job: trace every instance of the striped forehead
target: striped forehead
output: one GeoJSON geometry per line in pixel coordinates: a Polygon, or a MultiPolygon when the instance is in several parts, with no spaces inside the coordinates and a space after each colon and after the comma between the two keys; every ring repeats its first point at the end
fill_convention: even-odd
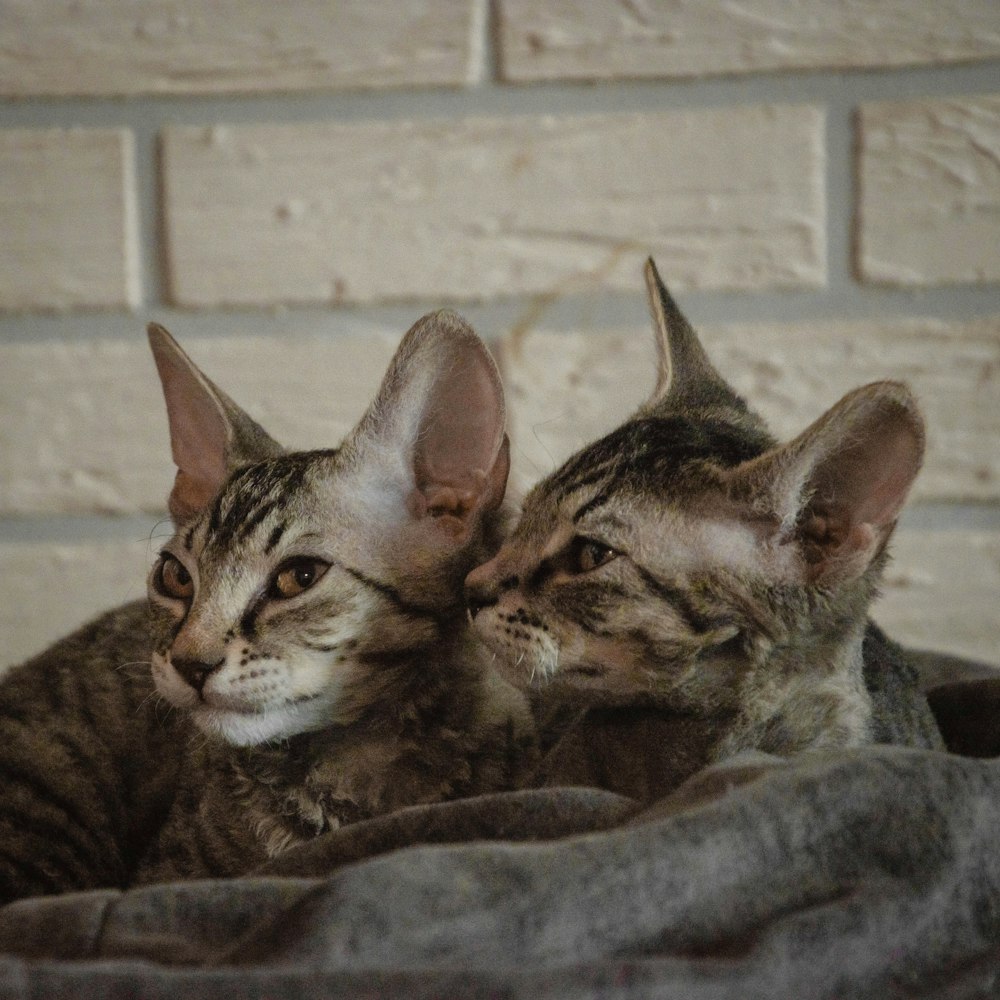
{"type": "Polygon", "coordinates": [[[185,536],[185,544],[189,549],[199,526],[204,526],[204,548],[225,549],[246,543],[258,533],[269,532],[268,551],[276,545],[286,519],[281,516],[287,509],[290,501],[306,484],[310,472],[325,459],[335,458],[337,450],[296,453],[242,467],[233,472],[198,525],[185,536]]]}
{"type": "Polygon", "coordinates": [[[651,493],[661,498],[674,494],[681,495],[691,486],[685,474],[706,463],[719,467],[730,467],[755,457],[767,449],[768,439],[722,421],[696,420],[678,416],[633,420],[575,454],[561,468],[541,482],[526,498],[525,510],[539,503],[567,509],[575,523],[620,492],[628,490],[651,493]]]}

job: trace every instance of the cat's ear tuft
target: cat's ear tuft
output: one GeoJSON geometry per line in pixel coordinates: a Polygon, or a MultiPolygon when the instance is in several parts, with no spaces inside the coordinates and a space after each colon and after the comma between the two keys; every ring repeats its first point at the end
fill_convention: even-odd
{"type": "Polygon", "coordinates": [[[505,407],[502,384],[497,367],[485,345],[463,318],[445,309],[422,317],[404,336],[374,402],[352,436],[352,446],[376,466],[390,469],[405,493],[410,514],[419,519],[435,517],[444,532],[461,539],[484,513],[498,507],[503,499],[509,467],[509,446],[504,429],[505,407]]]}
{"type": "Polygon", "coordinates": [[[732,491],[761,513],[777,519],[781,538],[799,546],[807,581],[833,585],[859,578],[884,549],[922,463],[925,441],[924,424],[915,400],[906,386],[895,382],[880,382],[861,387],[843,398],[796,439],[731,471],[732,491]]]}
{"type": "Polygon", "coordinates": [[[164,394],[168,415],[172,456],[178,470],[168,503],[171,516],[179,523],[199,513],[214,497],[230,472],[240,465],[281,454],[281,447],[235,403],[206,377],[162,326],[151,322],[146,329],[164,394]]]}
{"type": "Polygon", "coordinates": [[[736,405],[742,409],[746,406],[714,368],[704,350],[696,333],[665,286],[652,258],[647,258],[644,271],[657,355],[657,377],[653,392],[641,409],[645,414],[660,408],[697,407],[716,404],[736,405]]]}

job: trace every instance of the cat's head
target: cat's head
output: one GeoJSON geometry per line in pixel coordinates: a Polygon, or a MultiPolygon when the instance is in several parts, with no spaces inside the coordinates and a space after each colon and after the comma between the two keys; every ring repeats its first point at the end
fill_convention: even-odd
{"type": "Polygon", "coordinates": [[[497,369],[485,346],[459,316],[441,311],[419,320],[402,340],[373,403],[338,450],[288,453],[200,371],[165,330],[152,324],[149,336],[167,405],[172,452],[178,471],[168,503],[177,530],[149,575],[149,594],[167,628],[152,657],[157,690],[174,706],[190,712],[198,726],[235,744],[254,744],[349,720],[363,707],[357,701],[386,683],[377,666],[417,649],[443,643],[464,623],[463,580],[470,569],[495,551],[508,466],[503,393],[497,369]]]}
{"type": "Polygon", "coordinates": [[[731,682],[774,645],[832,634],[865,618],[890,533],[922,460],[923,424],[909,391],[899,383],[879,382],[851,392],[793,441],[779,445],[713,367],[649,260],[647,277],[659,356],[656,387],[649,401],[618,429],[582,450],[533,488],[524,500],[520,521],[497,555],[467,577],[467,596],[476,631],[498,654],[498,662],[516,683],[548,681],[605,698],[647,696],[673,698],[675,704],[713,709],[734,690],[731,682]]]}

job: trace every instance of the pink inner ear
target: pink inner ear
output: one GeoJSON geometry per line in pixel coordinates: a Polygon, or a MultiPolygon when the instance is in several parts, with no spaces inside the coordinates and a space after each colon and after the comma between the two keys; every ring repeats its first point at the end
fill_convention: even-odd
{"type": "Polygon", "coordinates": [[[814,504],[828,509],[849,525],[869,524],[880,528],[893,523],[899,515],[921,463],[922,439],[918,429],[907,415],[878,413],[872,420],[874,426],[867,428],[846,448],[831,456],[817,468],[811,482],[814,492],[814,504]]]}
{"type": "Polygon", "coordinates": [[[164,386],[169,414],[172,453],[179,470],[189,478],[203,484],[211,496],[224,481],[226,474],[226,428],[217,404],[209,398],[202,387],[193,385],[190,379],[181,377],[175,385],[164,386]]]}
{"type": "Polygon", "coordinates": [[[173,344],[160,337],[151,339],[155,360],[162,384],[168,415],[172,455],[178,471],[169,502],[171,513],[189,516],[202,508],[220,488],[227,475],[228,426],[220,406],[209,389],[199,378],[187,360],[173,344]]]}
{"type": "Polygon", "coordinates": [[[460,514],[478,505],[490,485],[492,472],[503,433],[503,403],[500,389],[485,359],[478,356],[478,351],[464,353],[456,358],[435,385],[421,419],[414,458],[417,487],[424,496],[429,507],[444,506],[460,514]]]}

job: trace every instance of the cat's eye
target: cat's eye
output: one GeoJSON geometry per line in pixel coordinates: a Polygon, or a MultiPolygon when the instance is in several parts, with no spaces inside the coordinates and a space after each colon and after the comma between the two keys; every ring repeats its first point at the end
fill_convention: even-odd
{"type": "Polygon", "coordinates": [[[575,543],[573,553],[574,571],[581,573],[587,573],[604,565],[617,557],[618,553],[610,547],[592,539],[578,538],[575,543]]]}
{"type": "Polygon", "coordinates": [[[157,591],[167,597],[178,600],[189,600],[194,594],[194,582],[189,572],[177,558],[165,552],[161,557],[159,565],[154,575],[154,581],[157,591]]]}
{"type": "Polygon", "coordinates": [[[292,560],[282,565],[273,578],[269,592],[269,596],[274,599],[287,599],[297,596],[317,583],[329,568],[329,564],[319,559],[305,557],[292,560]]]}

